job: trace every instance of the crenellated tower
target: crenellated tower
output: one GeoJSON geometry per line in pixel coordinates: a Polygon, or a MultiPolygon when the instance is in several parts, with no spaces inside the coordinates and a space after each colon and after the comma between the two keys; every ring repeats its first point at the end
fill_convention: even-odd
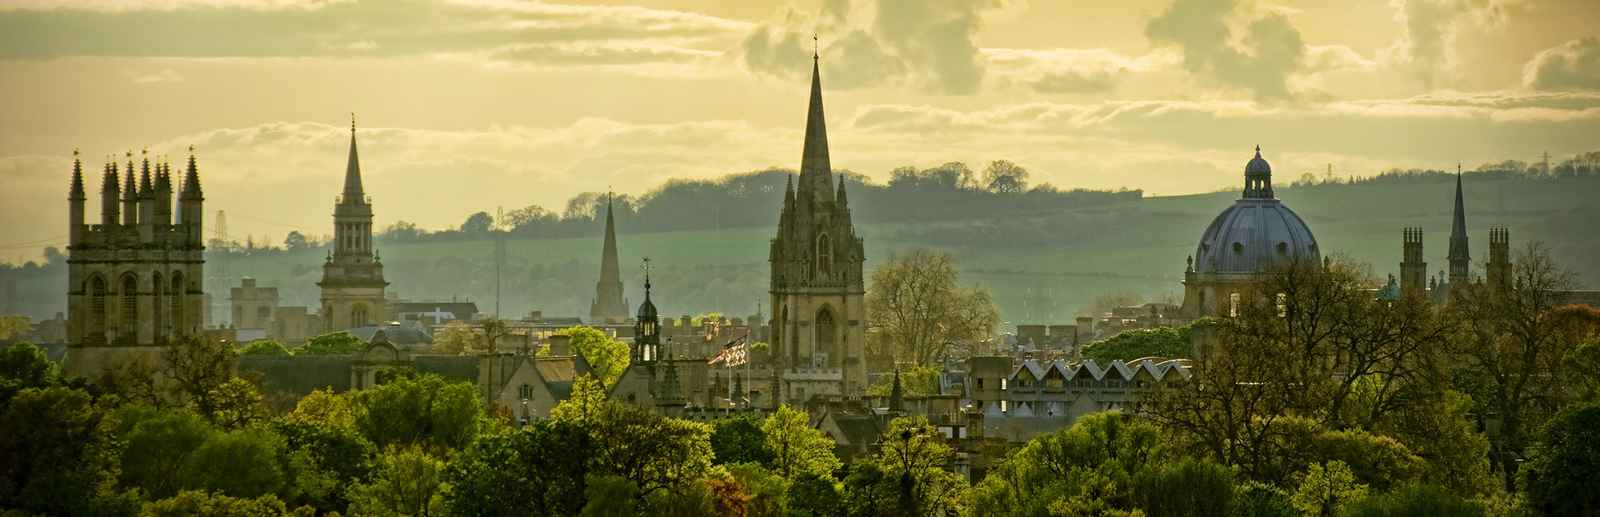
{"type": "Polygon", "coordinates": [[[1413,227],[1403,229],[1403,259],[1400,265],[1401,272],[1400,279],[1401,292],[1407,296],[1415,295],[1420,296],[1424,295],[1427,289],[1427,265],[1424,259],[1424,236],[1421,228],[1413,227]]]}
{"type": "Polygon", "coordinates": [[[815,54],[800,173],[786,187],[777,235],[770,243],[770,293],[773,310],[772,327],[778,389],[772,401],[800,402],[817,395],[855,397],[866,389],[864,346],[866,322],[863,279],[864,241],[856,235],[842,179],[835,189],[829,154],[818,61],[815,54]]]}
{"type": "Polygon", "coordinates": [[[372,242],[373,211],[371,201],[364,193],[357,146],[355,121],[352,115],[347,165],[342,193],[336,200],[333,215],[335,228],[332,248],[323,266],[323,276],[318,285],[321,289],[322,319],[328,332],[382,324],[387,318],[386,282],[380,257],[376,252],[372,242]]]}
{"type": "Polygon", "coordinates": [[[1501,289],[1511,288],[1513,279],[1510,252],[1509,229],[1502,227],[1491,227],[1489,237],[1489,251],[1488,260],[1485,266],[1488,284],[1501,289]]]}
{"type": "MultiPolygon", "coordinates": [[[[200,334],[203,322],[203,246],[198,219],[173,221],[162,215],[170,213],[170,176],[146,161],[141,183],[135,181],[132,153],[127,153],[127,168],[119,172],[117,163],[108,158],[102,173],[100,224],[86,224],[87,199],[81,160],[75,151],[69,190],[68,299],[68,353],[63,365],[67,374],[90,376],[138,356],[158,359],[161,346],[187,335],[200,334]],[[168,194],[164,205],[160,198],[163,192],[168,194]]],[[[192,146],[183,202],[185,210],[201,211],[200,183],[192,146]]]]}

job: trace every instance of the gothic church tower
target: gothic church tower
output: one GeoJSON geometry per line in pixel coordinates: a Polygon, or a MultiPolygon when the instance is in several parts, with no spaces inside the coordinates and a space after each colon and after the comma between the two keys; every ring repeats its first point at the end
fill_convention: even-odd
{"type": "Polygon", "coordinates": [[[778,379],[774,401],[802,402],[813,396],[859,396],[866,388],[864,333],[866,326],[863,273],[864,241],[855,234],[842,179],[836,189],[829,158],[818,62],[815,55],[798,188],[792,179],[786,190],[777,235],[770,243],[770,293],[773,316],[771,323],[778,379]]]}
{"type": "Polygon", "coordinates": [[[387,284],[383,276],[383,266],[372,244],[372,206],[363,189],[355,134],[356,128],[352,117],[351,136],[343,192],[336,202],[334,211],[335,237],[331,251],[323,267],[323,279],[317,284],[321,288],[322,318],[327,332],[382,324],[387,318],[385,291],[387,284]]]}

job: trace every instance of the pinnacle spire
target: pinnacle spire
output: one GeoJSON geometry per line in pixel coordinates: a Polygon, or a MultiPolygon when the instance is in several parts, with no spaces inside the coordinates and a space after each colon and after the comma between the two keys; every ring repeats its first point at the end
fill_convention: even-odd
{"type": "Polygon", "coordinates": [[[193,144],[189,148],[189,155],[186,173],[183,184],[183,191],[182,195],[183,199],[200,199],[202,195],[201,185],[199,180],[193,144]]]}
{"type": "Polygon", "coordinates": [[[1449,259],[1453,262],[1458,260],[1465,261],[1469,259],[1468,238],[1464,211],[1463,176],[1459,163],[1454,201],[1454,206],[1450,239],[1449,259]]]}
{"type": "Polygon", "coordinates": [[[833,189],[821,85],[819,59],[814,59],[808,111],[800,174],[801,178],[799,195],[803,199],[825,198],[833,189]]]}
{"type": "Polygon", "coordinates": [[[366,202],[362,183],[356,138],[355,114],[351,113],[351,132],[343,196],[344,203],[360,204],[366,202]]]}
{"type": "Polygon", "coordinates": [[[603,322],[608,320],[623,321],[629,316],[623,296],[623,287],[621,283],[613,211],[613,197],[608,192],[605,211],[605,225],[602,254],[600,277],[596,285],[596,295],[591,310],[591,319],[597,322],[603,322]]]}
{"type": "Polygon", "coordinates": [[[141,151],[142,165],[139,194],[140,198],[150,197],[154,197],[154,192],[148,150],[147,148],[141,151]]]}
{"type": "Polygon", "coordinates": [[[86,199],[82,171],[82,165],[79,150],[74,149],[73,154],[73,168],[70,187],[69,200],[80,201],[86,199]]]}

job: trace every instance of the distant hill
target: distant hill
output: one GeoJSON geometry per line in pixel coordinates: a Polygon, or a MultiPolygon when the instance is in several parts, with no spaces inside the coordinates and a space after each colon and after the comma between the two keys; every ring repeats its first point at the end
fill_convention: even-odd
{"type": "MultiPolygon", "coordinates": [[[[850,195],[867,247],[869,269],[898,250],[930,246],[956,255],[965,281],[991,288],[1007,322],[1063,322],[1103,294],[1131,293],[1147,300],[1182,299],[1181,272],[1206,224],[1238,196],[1232,192],[1153,198],[1086,194],[1000,209],[995,217],[969,211],[956,218],[901,218],[884,215],[870,194],[850,195]]],[[[648,255],[656,266],[654,300],[664,313],[676,315],[715,311],[744,317],[766,301],[767,247],[775,229],[767,220],[724,219],[701,229],[663,229],[664,224],[619,217],[619,245],[630,303],[641,301],[640,278],[631,267],[648,255]]],[[[1378,278],[1398,270],[1401,227],[1420,226],[1426,233],[1426,256],[1430,270],[1444,269],[1454,175],[1424,174],[1382,181],[1280,187],[1276,194],[1309,223],[1323,250],[1370,263],[1378,278]]],[[[1561,265],[1575,271],[1588,287],[1600,286],[1600,207],[1595,202],[1600,186],[1599,176],[1535,177],[1520,175],[1468,174],[1465,191],[1474,265],[1481,268],[1489,226],[1508,226],[1516,249],[1531,241],[1544,242],[1561,265]]],[[[538,309],[549,315],[586,315],[598,270],[600,226],[593,221],[567,223],[564,231],[589,237],[540,237],[514,234],[508,238],[508,258],[503,271],[502,314],[510,318],[538,309]]],[[[487,238],[461,234],[448,238],[381,242],[379,246],[392,290],[409,299],[471,298],[484,311],[494,310],[493,242],[487,238]]],[[[216,308],[226,306],[229,287],[245,274],[280,290],[284,304],[316,307],[323,249],[216,254],[209,258],[207,287],[216,308]]],[[[6,271],[5,310],[45,317],[64,309],[65,268],[55,264],[6,271]]],[[[776,214],[782,191],[764,190],[748,204],[776,214]]],[[[894,203],[915,203],[898,193],[894,203]]]]}

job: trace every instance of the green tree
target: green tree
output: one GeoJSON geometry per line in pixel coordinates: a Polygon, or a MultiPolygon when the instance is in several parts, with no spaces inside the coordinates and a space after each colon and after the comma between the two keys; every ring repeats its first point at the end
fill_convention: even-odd
{"type": "Polygon", "coordinates": [[[798,477],[792,481],[786,494],[787,506],[791,515],[807,517],[822,517],[835,515],[841,512],[839,489],[832,477],[807,474],[798,477]]]}
{"type": "Polygon", "coordinates": [[[315,390],[298,400],[294,409],[285,416],[286,420],[298,423],[312,423],[326,425],[338,428],[355,428],[357,411],[351,395],[335,393],[330,388],[315,390]]]}
{"type": "Polygon", "coordinates": [[[391,382],[355,393],[356,426],[368,439],[381,448],[396,445],[416,444],[434,448],[458,449],[465,447],[477,434],[484,414],[481,401],[474,386],[467,382],[450,383],[434,373],[415,376],[402,376],[391,382]]]}
{"type": "Polygon", "coordinates": [[[637,515],[638,487],[630,480],[615,475],[597,475],[590,478],[585,489],[586,502],[579,515],[583,517],[626,517],[637,515]]]}
{"type": "Polygon", "coordinates": [[[562,516],[573,515],[582,510],[585,502],[586,478],[596,460],[595,445],[585,427],[565,421],[544,420],[522,428],[482,437],[476,440],[449,465],[445,476],[452,489],[445,496],[445,504],[453,516],[502,516],[519,515],[562,516]]]}
{"type": "Polygon", "coordinates": [[[1113,360],[1129,361],[1144,357],[1179,358],[1189,358],[1193,356],[1190,333],[1190,326],[1182,327],[1162,327],[1127,330],[1104,340],[1092,342],[1085,346],[1083,352],[1083,358],[1096,360],[1103,365],[1113,360]]]}
{"type": "Polygon", "coordinates": [[[748,463],[760,465],[770,465],[774,457],[771,450],[767,447],[765,435],[761,428],[762,420],[752,415],[743,415],[735,417],[714,421],[710,442],[716,464],[727,465],[741,463],[748,463]]]}
{"type": "Polygon", "coordinates": [[[1233,505],[1234,484],[1231,471],[1226,467],[1205,461],[1185,458],[1175,463],[1165,463],[1144,468],[1133,478],[1133,492],[1137,506],[1149,515],[1162,516],[1193,516],[1197,517],[1229,515],[1233,505]]]}
{"type": "Polygon", "coordinates": [[[43,349],[30,343],[21,343],[0,349],[0,382],[17,391],[28,388],[41,388],[54,384],[60,371],[55,363],[49,360],[43,349]]]}
{"type": "Polygon", "coordinates": [[[121,481],[124,486],[141,488],[151,499],[162,499],[175,496],[182,487],[181,476],[189,454],[204,444],[216,431],[202,417],[183,410],[159,413],[138,423],[124,436],[124,451],[121,458],[121,481]]]}
{"type": "Polygon", "coordinates": [[[308,504],[323,512],[341,511],[347,506],[346,487],[368,479],[375,467],[376,447],[355,429],[353,422],[324,421],[290,417],[285,417],[273,421],[272,429],[284,438],[287,449],[290,453],[291,491],[295,495],[290,502],[297,504],[308,504]]]}
{"type": "Polygon", "coordinates": [[[880,451],[874,461],[884,472],[889,479],[897,480],[899,507],[923,515],[953,509],[966,488],[963,480],[943,468],[953,460],[954,452],[941,435],[923,416],[894,418],[883,435],[880,451]]]}
{"type": "MultiPolygon", "coordinates": [[[[914,366],[898,373],[901,379],[903,395],[911,396],[937,395],[940,391],[940,378],[943,372],[939,368],[932,366],[914,366]]],[[[867,391],[869,396],[886,397],[892,393],[893,377],[883,377],[876,383],[870,386],[867,391]]]]}
{"type": "Polygon", "coordinates": [[[466,355],[479,347],[480,335],[464,322],[452,321],[434,331],[432,348],[438,353],[453,355],[466,355]]]}
{"type": "Polygon", "coordinates": [[[313,337],[295,352],[300,355],[347,355],[359,353],[365,350],[366,344],[354,335],[344,331],[339,331],[313,337]]]}
{"type": "Polygon", "coordinates": [[[165,366],[163,371],[180,400],[197,411],[201,415],[216,422],[219,402],[215,397],[223,393],[217,390],[232,379],[237,366],[238,354],[231,345],[218,340],[195,336],[185,336],[171,341],[163,347],[161,364],[165,366]]]}
{"type": "Polygon", "coordinates": [[[949,358],[958,351],[952,347],[973,345],[990,338],[999,322],[998,311],[988,292],[980,288],[959,288],[956,264],[950,255],[925,249],[916,249],[904,254],[890,256],[890,261],[874,270],[865,301],[868,317],[877,327],[874,335],[881,350],[894,350],[900,359],[916,365],[932,365],[949,358]]]}
{"type": "Polygon", "coordinates": [[[648,497],[659,491],[673,491],[705,476],[711,467],[712,453],[709,441],[711,430],[709,425],[683,420],[663,417],[643,409],[614,403],[607,405],[598,418],[591,420],[589,430],[594,442],[595,466],[603,472],[628,479],[636,485],[642,497],[648,497]]]}
{"type": "Polygon", "coordinates": [[[238,498],[219,493],[196,490],[186,490],[172,497],[144,504],[143,510],[139,513],[140,517],[278,517],[289,515],[283,502],[273,495],[266,495],[254,498],[238,498]]]}
{"type": "Polygon", "coordinates": [[[15,395],[0,416],[0,507],[19,509],[43,515],[97,515],[113,509],[117,462],[115,448],[104,432],[106,414],[96,408],[88,394],[81,390],[62,387],[24,389],[15,395]]]}
{"type": "Polygon", "coordinates": [[[605,332],[591,327],[575,326],[565,330],[560,334],[569,337],[571,348],[581,355],[604,386],[608,388],[614,385],[629,364],[630,358],[629,348],[627,344],[612,338],[605,332]]]}
{"type": "Polygon", "coordinates": [[[1347,465],[1340,461],[1335,460],[1324,463],[1311,464],[1305,477],[1291,499],[1294,506],[1307,516],[1328,517],[1338,516],[1344,506],[1362,499],[1366,496],[1367,486],[1359,483],[1347,465]]]}
{"type": "Polygon", "coordinates": [[[1600,492],[1594,489],[1600,486],[1600,401],[1567,408],[1550,421],[1539,433],[1538,444],[1525,469],[1524,480],[1529,505],[1544,515],[1559,516],[1600,515],[1600,492]]]}
{"type": "Polygon", "coordinates": [[[267,417],[268,411],[264,403],[262,394],[256,385],[246,380],[234,377],[213,389],[209,396],[213,406],[212,421],[219,427],[225,430],[240,429],[261,421],[267,417]]]}
{"type": "MultiPolygon", "coordinates": [[[[787,496],[791,482],[757,463],[739,463],[725,466],[728,472],[741,488],[740,492],[749,497],[744,502],[745,514],[752,516],[778,516],[786,514],[787,496]]],[[[734,499],[725,487],[713,486],[713,492],[724,493],[723,501],[730,501],[734,499]]]]}
{"type": "Polygon", "coordinates": [[[379,457],[377,473],[370,482],[358,484],[351,487],[349,495],[351,513],[355,515],[425,517],[431,515],[443,515],[443,495],[449,488],[445,480],[445,464],[417,446],[391,448],[379,457]]]}
{"type": "Polygon", "coordinates": [[[287,357],[292,355],[291,351],[281,343],[275,340],[269,339],[261,339],[252,341],[243,348],[240,353],[241,355],[252,356],[287,357]]]}
{"type": "Polygon", "coordinates": [[[1233,495],[1234,503],[1234,515],[1238,517],[1299,517],[1299,513],[1294,507],[1289,494],[1282,489],[1269,484],[1253,481],[1237,484],[1233,495]]]}
{"type": "Polygon", "coordinates": [[[771,464],[776,472],[788,479],[807,474],[828,475],[841,465],[834,453],[834,442],[823,433],[809,425],[809,416],[803,411],[784,404],[762,422],[761,430],[765,436],[767,448],[773,456],[771,464]]]}
{"type": "Polygon", "coordinates": [[[969,499],[975,512],[987,515],[1034,515],[1047,512],[1053,507],[1075,511],[1128,511],[1134,508],[1134,477],[1148,466],[1166,464],[1169,454],[1163,446],[1158,428],[1149,423],[1118,412],[1104,412],[1084,416],[1069,428],[1035,437],[995,466],[971,491],[969,499]]]}
{"type": "Polygon", "coordinates": [[[551,419],[579,425],[585,425],[607,408],[611,402],[607,400],[605,388],[601,384],[593,375],[583,374],[575,378],[569,397],[556,405],[551,411],[551,419]]]}
{"type": "Polygon", "coordinates": [[[486,212],[481,211],[470,215],[460,227],[460,232],[468,234],[486,234],[494,227],[494,221],[492,216],[486,212]]]}
{"type": "Polygon", "coordinates": [[[228,432],[213,433],[185,459],[181,478],[185,487],[190,488],[219,491],[227,495],[244,498],[283,493],[287,479],[284,438],[264,428],[249,428],[228,432]]]}
{"type": "Polygon", "coordinates": [[[1447,490],[1436,485],[1419,485],[1414,484],[1403,486],[1389,492],[1369,496],[1346,507],[1342,515],[1348,517],[1480,517],[1485,515],[1485,509],[1475,502],[1452,494],[1447,490]]]}
{"type": "Polygon", "coordinates": [[[1014,194],[1026,191],[1029,172],[1022,167],[1006,160],[997,160],[992,162],[985,168],[983,180],[986,190],[993,193],[1014,194]]]}

